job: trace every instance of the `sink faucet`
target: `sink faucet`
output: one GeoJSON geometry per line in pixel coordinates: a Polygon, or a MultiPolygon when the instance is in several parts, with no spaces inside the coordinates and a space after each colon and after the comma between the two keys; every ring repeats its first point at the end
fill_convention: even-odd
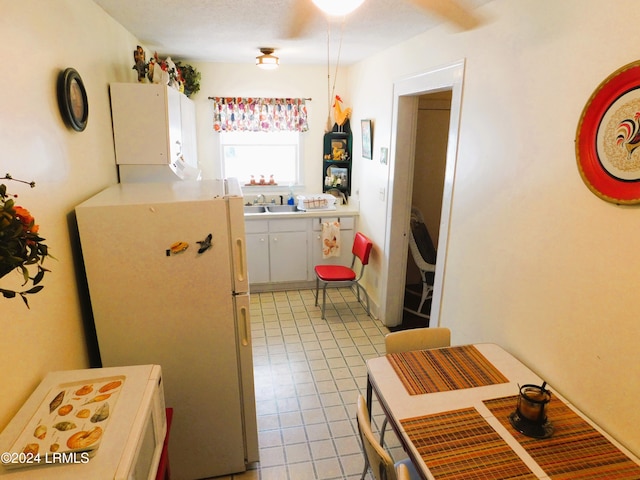
{"type": "Polygon", "coordinates": [[[254,202],[255,203],[259,203],[263,204],[266,203],[266,198],[264,194],[261,194],[257,196],[254,202]]]}

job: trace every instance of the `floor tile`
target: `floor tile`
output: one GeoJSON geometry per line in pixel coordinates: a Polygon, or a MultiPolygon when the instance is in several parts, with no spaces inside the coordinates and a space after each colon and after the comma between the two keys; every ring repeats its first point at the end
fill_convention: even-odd
{"type": "Polygon", "coordinates": [[[299,443],[303,443],[307,441],[307,436],[304,427],[295,427],[291,428],[287,428],[280,430],[283,438],[283,444],[287,445],[299,443]]]}
{"type": "Polygon", "coordinates": [[[330,458],[334,458],[337,456],[335,447],[333,441],[330,439],[321,440],[312,442],[310,444],[312,455],[315,460],[330,458]]]}
{"type": "Polygon", "coordinates": [[[288,466],[288,478],[292,479],[301,480],[315,480],[316,478],[314,467],[312,462],[305,462],[301,463],[292,464],[288,466]]]}

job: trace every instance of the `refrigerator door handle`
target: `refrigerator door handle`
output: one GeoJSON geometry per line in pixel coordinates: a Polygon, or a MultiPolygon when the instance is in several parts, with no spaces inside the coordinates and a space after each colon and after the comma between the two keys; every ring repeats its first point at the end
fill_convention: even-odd
{"type": "Polygon", "coordinates": [[[227,197],[227,211],[229,234],[228,238],[232,264],[231,272],[233,279],[233,283],[232,292],[239,293],[248,293],[249,289],[248,267],[246,255],[245,227],[243,197],[227,197]]]}
{"type": "Polygon", "coordinates": [[[239,323],[241,327],[241,337],[240,339],[242,346],[250,346],[250,339],[249,335],[250,329],[250,318],[248,310],[246,306],[242,305],[239,309],[239,317],[240,315],[239,323]]]}
{"type": "Polygon", "coordinates": [[[247,267],[245,262],[246,256],[245,251],[244,242],[242,238],[236,238],[235,245],[237,249],[237,253],[236,257],[238,260],[237,267],[237,278],[240,282],[244,282],[246,278],[247,267]]]}

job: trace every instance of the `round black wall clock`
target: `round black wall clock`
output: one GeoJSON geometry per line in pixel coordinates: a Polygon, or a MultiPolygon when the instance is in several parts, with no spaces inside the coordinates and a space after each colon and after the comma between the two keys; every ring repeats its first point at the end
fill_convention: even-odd
{"type": "Polygon", "coordinates": [[[60,110],[65,123],[76,131],[81,132],[86,128],[88,116],[88,102],[85,87],[79,74],[74,68],[68,68],[61,72],[58,78],[57,89],[57,93],[60,110]]]}

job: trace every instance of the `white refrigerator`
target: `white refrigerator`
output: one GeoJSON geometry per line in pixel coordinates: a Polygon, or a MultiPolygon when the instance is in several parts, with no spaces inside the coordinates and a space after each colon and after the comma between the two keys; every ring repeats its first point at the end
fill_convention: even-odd
{"type": "Polygon", "coordinates": [[[162,365],[166,405],[175,408],[169,446],[169,457],[172,477],[178,480],[198,479],[245,471],[247,463],[258,461],[257,431],[242,195],[238,185],[222,180],[118,184],[103,191],[75,208],[102,363],[104,367],[152,363],[162,365]]]}

